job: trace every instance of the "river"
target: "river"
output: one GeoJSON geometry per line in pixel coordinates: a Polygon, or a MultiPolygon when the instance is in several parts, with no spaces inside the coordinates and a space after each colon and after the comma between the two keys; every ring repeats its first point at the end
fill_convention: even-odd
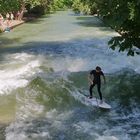
{"type": "MultiPolygon", "coordinates": [[[[100,20],[95,17],[89,16],[75,15],[70,11],[61,11],[54,14],[46,15],[39,19],[24,24],[16,28],[9,33],[4,33],[0,35],[0,140],[139,140],[140,138],[140,88],[140,56],[131,57],[126,55],[126,52],[122,53],[110,49],[107,44],[110,38],[118,34],[103,24],[100,20]],[[107,81],[106,85],[102,85],[103,96],[106,101],[112,106],[112,110],[104,110],[88,105],[83,99],[83,95],[88,95],[88,85],[87,76],[90,70],[94,69],[97,65],[101,66],[106,76],[107,81]]],[[[95,87],[94,92],[94,96],[99,97],[95,87]]]]}

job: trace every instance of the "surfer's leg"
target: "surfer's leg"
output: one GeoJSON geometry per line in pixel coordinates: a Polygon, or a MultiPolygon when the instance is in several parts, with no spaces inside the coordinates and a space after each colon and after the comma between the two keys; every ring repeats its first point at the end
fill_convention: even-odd
{"type": "Polygon", "coordinates": [[[97,87],[100,98],[101,102],[102,100],[102,94],[100,88],[101,90],[101,84],[99,83],[98,82],[97,87]]]}
{"type": "Polygon", "coordinates": [[[96,84],[92,84],[92,86],[91,84],[89,90],[90,94],[90,98],[92,98],[92,90],[95,85],[96,84]]]}

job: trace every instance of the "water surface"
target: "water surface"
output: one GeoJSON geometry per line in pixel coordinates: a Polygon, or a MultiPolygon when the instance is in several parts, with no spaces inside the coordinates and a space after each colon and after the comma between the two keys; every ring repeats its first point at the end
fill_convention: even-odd
{"type": "MultiPolygon", "coordinates": [[[[70,11],[65,12],[58,12],[54,14],[45,16],[33,22],[29,22],[16,28],[9,33],[5,33],[0,36],[0,121],[0,139],[13,140],[82,140],[139,140],[140,136],[140,105],[139,101],[140,97],[140,92],[139,88],[140,82],[140,56],[130,57],[126,56],[126,53],[119,53],[110,49],[107,44],[108,40],[113,36],[118,34],[104,25],[100,20],[95,17],[89,16],[79,16],[75,15],[70,11]],[[87,74],[97,65],[101,66],[106,76],[107,84],[102,86],[104,100],[106,100],[113,108],[109,111],[104,110],[88,105],[83,99],[83,95],[88,95],[88,87],[87,74]]],[[[95,87],[94,92],[94,96],[99,97],[95,87]]]]}

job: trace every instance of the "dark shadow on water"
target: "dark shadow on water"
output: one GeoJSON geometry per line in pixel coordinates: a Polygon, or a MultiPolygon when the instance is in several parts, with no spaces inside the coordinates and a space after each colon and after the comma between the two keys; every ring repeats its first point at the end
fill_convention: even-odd
{"type": "Polygon", "coordinates": [[[2,47],[3,49],[5,45],[6,46],[12,44],[16,42],[19,42],[20,40],[20,38],[9,39],[5,37],[0,37],[0,50],[2,47]]]}
{"type": "MultiPolygon", "coordinates": [[[[81,41],[79,40],[72,40],[68,42],[55,41],[49,42],[31,42],[25,43],[20,46],[12,47],[14,46],[10,47],[4,47],[4,44],[0,49],[0,53],[4,54],[5,53],[21,53],[19,52],[33,53],[38,55],[39,54],[48,54],[65,55],[75,55],[71,53],[71,49],[73,53],[76,53],[78,48],[73,46],[73,41],[81,41]]],[[[12,41],[11,41],[7,44],[5,44],[5,46],[9,44],[11,42],[12,44],[12,41]]]]}
{"type": "MultiPolygon", "coordinates": [[[[46,42],[48,41],[40,42],[29,42],[22,44],[18,44],[21,46],[10,46],[10,44],[13,44],[17,42],[20,42],[20,38],[9,39],[4,37],[0,37],[0,54],[4,53],[8,53],[25,52],[40,54],[39,53],[53,54],[60,55],[58,54],[67,55],[76,55],[76,52],[79,51],[78,47],[73,46],[75,41],[77,42],[81,42],[83,40],[77,39],[75,39],[64,42],[62,41],[52,41],[46,42]],[[72,49],[72,53],[71,51],[72,49]]],[[[113,37],[108,43],[111,49],[112,48],[114,50],[117,48],[119,48],[119,51],[124,51],[130,55],[139,54],[140,48],[139,43],[140,45],[140,41],[139,39],[129,40],[127,39],[125,40],[120,37],[113,37]],[[139,45],[138,46],[137,48],[135,47],[134,49],[133,45],[135,46],[139,45]],[[122,41],[123,39],[123,43],[122,41]]],[[[101,41],[100,38],[99,41],[101,41]]],[[[85,46],[87,45],[86,43],[85,46]]],[[[93,39],[92,40],[93,42],[93,39]]],[[[97,39],[96,40],[97,42],[97,39]]],[[[94,47],[94,44],[93,45],[94,47]]]]}
{"type": "Polygon", "coordinates": [[[27,23],[34,24],[39,24],[45,20],[46,18],[46,20],[51,16],[49,15],[45,15],[43,16],[42,16],[38,18],[39,17],[33,18],[29,18],[27,21],[27,23]]]}
{"type": "Polygon", "coordinates": [[[32,20],[28,20],[27,23],[34,24],[39,24],[44,20],[40,19],[30,19],[32,20]]]}
{"type": "Polygon", "coordinates": [[[78,17],[83,15],[80,14],[80,13],[69,13],[68,15],[77,17],[76,16],[78,17]]]}
{"type": "Polygon", "coordinates": [[[109,27],[103,23],[100,19],[95,16],[80,16],[82,17],[77,17],[78,22],[75,23],[79,25],[81,26],[90,27],[109,27]]]}

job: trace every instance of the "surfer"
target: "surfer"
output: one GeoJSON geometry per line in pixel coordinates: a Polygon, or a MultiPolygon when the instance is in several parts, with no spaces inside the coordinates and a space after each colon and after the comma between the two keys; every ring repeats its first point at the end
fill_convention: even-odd
{"type": "Polygon", "coordinates": [[[92,97],[92,90],[95,85],[97,85],[97,89],[100,97],[101,103],[104,102],[102,100],[101,85],[101,78],[99,77],[103,76],[104,82],[105,83],[106,82],[104,74],[99,66],[97,66],[96,69],[91,71],[88,77],[89,83],[90,81],[90,86],[89,90],[90,94],[89,98],[91,99],[92,97]]]}

